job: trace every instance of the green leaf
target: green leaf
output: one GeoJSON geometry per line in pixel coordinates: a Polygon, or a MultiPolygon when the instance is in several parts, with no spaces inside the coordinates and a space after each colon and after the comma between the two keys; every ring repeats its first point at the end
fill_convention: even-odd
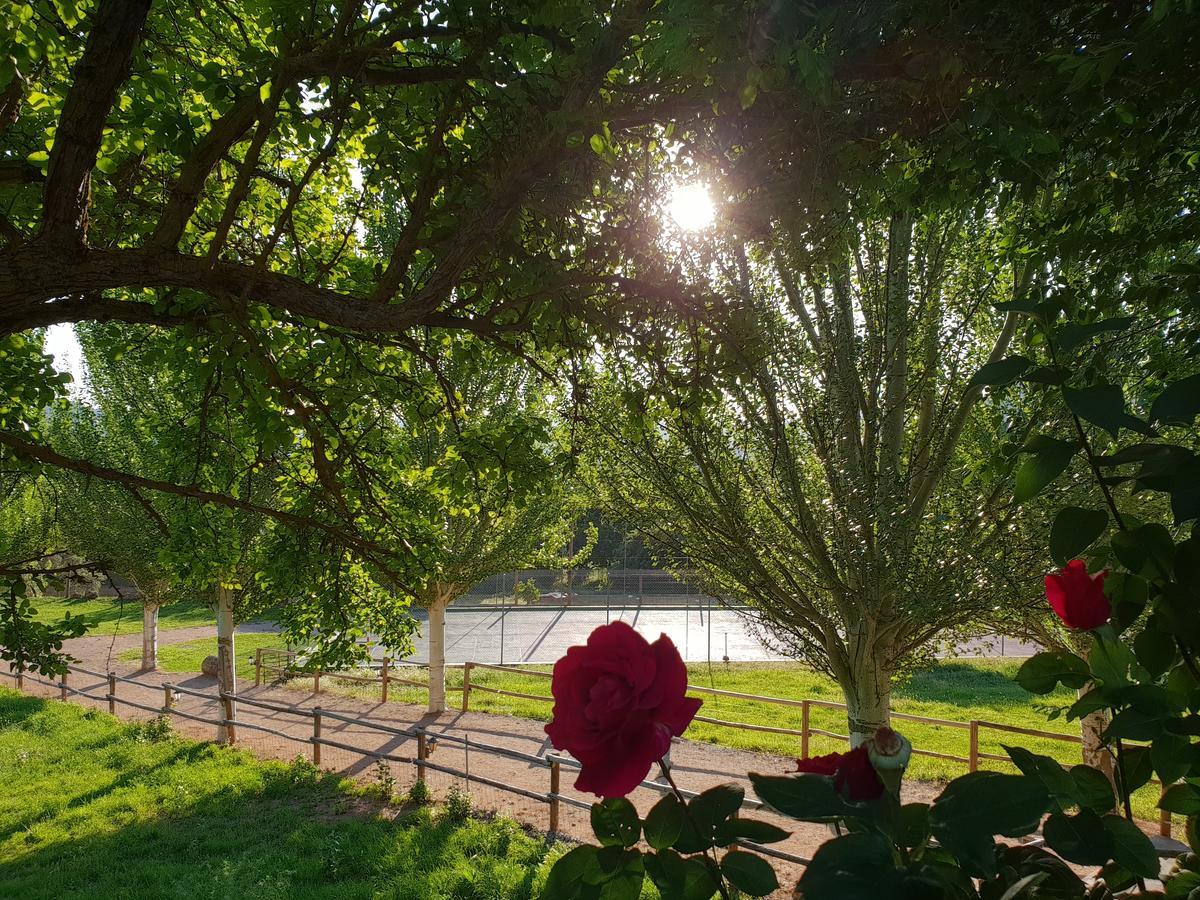
{"type": "Polygon", "coordinates": [[[959,857],[968,873],[977,876],[991,876],[996,870],[992,837],[997,834],[1008,837],[1025,836],[1036,829],[1051,800],[1045,787],[1039,780],[1025,776],[979,771],[952,780],[930,807],[930,823],[933,834],[942,845],[959,857]]]}
{"type": "Polygon", "coordinates": [[[779,884],[772,866],[760,856],[741,850],[734,850],[726,854],[721,861],[720,866],[722,872],[731,884],[743,893],[757,897],[767,895],[778,889],[779,884]]]}
{"type": "Polygon", "coordinates": [[[636,900],[640,897],[645,872],[642,854],[638,851],[609,846],[598,850],[596,856],[597,864],[601,872],[600,890],[597,896],[598,900],[636,900]]]}
{"type": "Polygon", "coordinates": [[[732,817],[716,828],[717,846],[727,846],[739,840],[744,840],[759,844],[775,843],[786,839],[791,833],[770,823],[760,820],[732,817]]]}
{"type": "Polygon", "coordinates": [[[1151,421],[1172,424],[1190,425],[1200,413],[1200,373],[1169,384],[1160,394],[1151,405],[1150,416],[1151,421]]]}
{"type": "Polygon", "coordinates": [[[1093,323],[1079,324],[1066,324],[1059,327],[1056,332],[1058,343],[1063,350],[1071,350],[1093,337],[1102,333],[1126,330],[1135,320],[1131,317],[1115,317],[1093,323]]]}
{"type": "Polygon", "coordinates": [[[1075,453],[1075,445],[1069,442],[1043,437],[1038,441],[1029,443],[1033,454],[1021,464],[1016,473],[1014,496],[1018,503],[1026,501],[1037,495],[1066,469],[1075,453]]]}
{"type": "Polygon", "coordinates": [[[1156,622],[1157,616],[1152,616],[1151,619],[1134,640],[1134,650],[1137,660],[1154,679],[1167,672],[1176,659],[1176,645],[1173,636],[1163,631],[1156,622]]]}
{"type": "Polygon", "coordinates": [[[564,900],[584,896],[584,892],[588,887],[598,883],[602,875],[597,859],[598,848],[590,845],[582,845],[572,849],[558,859],[552,867],[543,890],[543,896],[564,900]]]}
{"type": "Polygon", "coordinates": [[[1181,783],[1169,786],[1160,799],[1158,806],[1162,809],[1170,812],[1188,816],[1200,815],[1200,790],[1188,783],[1181,783]]]}
{"type": "Polygon", "coordinates": [[[868,832],[859,832],[836,838],[823,843],[805,868],[797,885],[799,893],[807,900],[875,900],[888,896],[887,884],[895,878],[892,850],[882,836],[868,832]]]}
{"type": "Polygon", "coordinates": [[[1151,523],[1115,533],[1110,541],[1114,555],[1131,573],[1152,578],[1161,578],[1170,574],[1173,570],[1175,547],[1170,532],[1162,525],[1151,523]]]}
{"type": "Polygon", "coordinates": [[[896,838],[898,842],[909,848],[915,848],[924,844],[930,836],[929,813],[929,805],[924,803],[910,803],[902,805],[899,815],[896,838]]]}
{"type": "Polygon", "coordinates": [[[648,845],[657,850],[671,846],[679,838],[684,822],[684,809],[682,804],[674,794],[666,794],[655,804],[647,815],[643,827],[645,839],[648,845]]]}
{"type": "Polygon", "coordinates": [[[1077,655],[1063,651],[1044,651],[1029,658],[1021,665],[1015,677],[1016,682],[1027,691],[1034,694],[1042,694],[1051,693],[1060,682],[1066,687],[1077,690],[1085,685],[1091,678],[1091,672],[1087,663],[1077,655]]]}
{"type": "Polygon", "coordinates": [[[605,157],[607,152],[607,143],[602,134],[593,134],[589,139],[589,146],[598,156],[605,157]]]}
{"type": "Polygon", "coordinates": [[[1069,773],[1075,787],[1074,796],[1081,808],[1088,809],[1098,813],[1109,812],[1115,805],[1116,799],[1112,785],[1104,774],[1098,770],[1089,766],[1080,764],[1070,768],[1069,773]]]}
{"type": "Polygon", "coordinates": [[[640,822],[635,808],[629,799],[623,798],[607,798],[591,807],[591,822],[594,833],[604,846],[629,847],[636,843],[640,834],[640,822]]]}
{"type": "Polygon", "coordinates": [[[1109,521],[1108,513],[1102,509],[1096,510],[1070,506],[1061,509],[1054,519],[1050,534],[1050,554],[1057,564],[1064,565],[1089,547],[1099,537],[1104,533],[1109,521]]]}
{"type": "Polygon", "coordinates": [[[684,853],[695,853],[714,846],[716,841],[716,829],[739,810],[744,797],[744,790],[736,784],[723,784],[706,790],[688,802],[687,811],[680,835],[674,843],[675,848],[684,853]]]}
{"type": "Polygon", "coordinates": [[[1195,755],[1193,748],[1189,740],[1183,736],[1166,733],[1157,736],[1153,741],[1150,753],[1152,763],[1159,778],[1164,784],[1170,784],[1187,775],[1191,768],[1195,755]]]}
{"type": "Polygon", "coordinates": [[[1078,803],[1078,790],[1076,782],[1062,765],[1048,756],[1033,753],[1025,748],[1002,746],[1022,774],[1040,781],[1046,791],[1060,807],[1065,808],[1078,803]]]}
{"type": "Polygon", "coordinates": [[[1127,412],[1122,390],[1118,385],[1101,384],[1081,389],[1063,388],[1063,393],[1067,406],[1075,415],[1108,431],[1115,440],[1122,427],[1144,434],[1151,432],[1146,424],[1127,412]]]}
{"type": "Polygon", "coordinates": [[[765,776],[751,773],[749,777],[759,798],[782,814],[802,821],[824,823],[836,821],[852,811],[834,789],[832,779],[826,776],[807,774],[784,776],[765,776]]]}
{"type": "Polygon", "coordinates": [[[990,385],[997,386],[1009,384],[1022,375],[1032,364],[1030,360],[1022,356],[1014,356],[986,363],[975,373],[968,383],[968,386],[983,385],[990,385]]]}
{"type": "Polygon", "coordinates": [[[666,849],[645,857],[645,869],[663,897],[681,900],[709,900],[717,892],[717,884],[707,866],[697,858],[686,859],[673,850],[666,849]]]}
{"type": "Polygon", "coordinates": [[[1060,813],[1052,813],[1045,822],[1042,832],[1048,846],[1065,859],[1081,865],[1104,865],[1113,855],[1113,839],[1100,816],[1089,810],[1084,810],[1076,815],[1070,816],[1060,813]]]}
{"type": "Polygon", "coordinates": [[[1111,843],[1113,850],[1113,857],[1117,863],[1135,874],[1150,878],[1156,878],[1159,874],[1159,859],[1153,844],[1149,838],[1136,824],[1116,815],[1105,815],[1103,819],[1104,826],[1111,836],[1111,843]]]}

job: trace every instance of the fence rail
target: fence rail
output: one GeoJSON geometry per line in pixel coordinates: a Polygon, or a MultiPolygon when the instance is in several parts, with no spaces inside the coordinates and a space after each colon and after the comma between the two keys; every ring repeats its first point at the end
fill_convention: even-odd
{"type": "MultiPolygon", "coordinates": [[[[759,733],[794,735],[800,739],[800,758],[809,759],[811,738],[815,736],[849,742],[849,735],[814,727],[811,723],[811,710],[815,708],[846,711],[845,703],[810,698],[794,699],[765,696],[688,684],[690,693],[801,709],[801,725],[799,729],[728,720],[696,715],[693,721],[714,726],[759,733]]],[[[958,721],[892,711],[890,717],[895,720],[909,721],[968,732],[968,756],[917,748],[912,749],[915,755],[964,765],[968,771],[977,771],[983,761],[1012,762],[1005,756],[980,750],[980,736],[989,730],[1082,745],[1081,736],[1046,731],[984,720],[958,721]]],[[[446,668],[463,668],[462,687],[447,687],[447,691],[462,691],[461,711],[469,711],[470,697],[473,691],[520,699],[553,703],[551,697],[493,687],[472,681],[473,670],[487,670],[545,680],[552,678],[552,673],[513,666],[469,661],[460,665],[450,665],[446,668]]],[[[1172,832],[1171,814],[1162,810],[1159,825],[1161,835],[1170,836],[1172,832]]],[[[387,699],[387,681],[389,677],[389,661],[385,658],[382,669],[383,699],[387,699]]],[[[260,648],[256,655],[256,684],[260,683],[259,668],[264,650],[260,648]]],[[[426,687],[428,683],[405,681],[403,683],[426,687]]],[[[321,673],[317,673],[314,689],[318,686],[321,673]]],[[[1161,782],[1152,779],[1152,784],[1162,787],[1161,782]]],[[[265,651],[271,652],[296,654],[290,651],[265,651]]],[[[381,679],[359,679],[376,682],[381,679]]],[[[344,676],[324,673],[337,678],[344,676]]]]}
{"type": "MultiPolygon", "coordinates": [[[[562,805],[589,810],[592,803],[561,793],[561,769],[581,767],[578,761],[552,753],[541,756],[422,726],[401,728],[361,716],[349,715],[320,708],[283,704],[225,692],[211,693],[172,683],[153,685],[113,673],[101,674],[72,665],[58,683],[24,672],[8,672],[16,680],[18,689],[24,689],[25,680],[60,690],[60,700],[77,695],[108,704],[111,712],[118,703],[155,715],[173,716],[217,726],[219,741],[231,746],[237,744],[237,728],[247,728],[309,746],[313,763],[321,766],[321,747],[332,747],[360,755],[374,761],[382,760],[414,766],[417,780],[424,781],[427,771],[435,771],[547,805],[547,833],[558,836],[562,805]],[[519,761],[545,770],[548,779],[546,792],[528,789],[470,771],[470,751],[519,761]],[[357,746],[323,736],[322,725],[327,718],[414,741],[417,751],[415,756],[357,746]],[[292,715],[312,721],[312,737],[301,737],[237,717],[238,705],[260,708],[272,712],[292,715]],[[430,761],[431,740],[463,746],[467,765],[462,769],[430,761]],[[164,701],[161,706],[151,706],[117,696],[116,685],[123,682],[145,689],[162,690],[164,701]],[[223,713],[214,719],[177,709],[176,697],[181,694],[212,702],[223,713]],[[104,695],[93,694],[70,687],[68,677],[72,672],[106,680],[110,691],[104,695]]],[[[738,839],[738,845],[781,860],[804,866],[810,861],[805,857],[738,839]]],[[[643,779],[639,786],[660,793],[671,793],[671,786],[643,779]]],[[[743,809],[762,809],[764,804],[752,798],[743,800],[743,809]]],[[[679,789],[684,797],[696,796],[697,792],[679,789]]]]}

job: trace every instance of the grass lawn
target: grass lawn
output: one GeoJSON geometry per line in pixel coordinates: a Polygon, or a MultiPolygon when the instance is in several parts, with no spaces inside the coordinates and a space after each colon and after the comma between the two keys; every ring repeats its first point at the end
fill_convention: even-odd
{"type": "MultiPolygon", "coordinates": [[[[34,600],[37,611],[36,620],[42,622],[60,621],[66,613],[85,616],[88,634],[119,635],[139,633],[142,627],[142,605],[135,600],[120,601],[115,598],[73,599],[42,597],[34,600]]],[[[163,630],[209,624],[215,624],[215,615],[208,603],[197,601],[181,601],[162,607],[159,617],[159,629],[163,630]]]]}
{"type": "Polygon", "coordinates": [[[424,807],[406,812],[385,806],[379,797],[306,765],[258,761],[246,752],[185,740],[147,725],[122,724],[105,714],[0,689],[0,878],[0,896],[24,898],[281,898],[434,898],[518,900],[536,896],[555,850],[505,819],[453,821],[424,807]]]}
{"type": "MultiPolygon", "coordinates": [[[[1046,706],[1064,706],[1074,702],[1074,693],[1062,689],[1046,697],[1032,697],[1013,681],[1020,659],[964,659],[943,662],[912,677],[893,691],[893,711],[968,724],[972,719],[1068,735],[1078,735],[1077,723],[1047,719],[1046,706]]],[[[690,684],[744,693],[792,699],[806,698],[841,702],[841,692],[833,681],[797,663],[735,663],[689,666],[690,684]]],[[[549,679],[492,670],[474,669],[471,684],[547,697],[537,701],[472,691],[470,709],[548,721],[550,717],[549,679]]],[[[800,730],[801,708],[700,695],[705,702],[700,714],[711,718],[800,730]]],[[[798,757],[799,736],[748,731],[694,722],[685,737],[741,749],[798,757]]],[[[1079,746],[1061,741],[984,729],[980,730],[979,750],[986,754],[1004,755],[1003,744],[1018,745],[1073,766],[1081,761],[1079,746]]],[[[918,749],[967,757],[970,750],[968,729],[899,720],[894,723],[918,749]]],[[[160,664],[168,671],[198,671],[202,657],[214,652],[212,640],[160,649],[160,664]]],[[[915,755],[909,769],[909,777],[944,782],[967,772],[966,764],[915,755]]],[[[253,648],[286,646],[278,635],[239,635],[239,675],[253,679],[253,648]]],[[[844,735],[846,726],[844,711],[811,707],[810,727],[844,735]]],[[[330,676],[322,680],[322,688],[377,701],[380,687],[337,681],[330,676]]],[[[1157,788],[1147,786],[1135,796],[1136,811],[1143,818],[1156,819],[1157,788]]],[[[390,700],[424,705],[427,699],[425,689],[392,684],[390,700]]],[[[846,742],[814,735],[810,744],[810,756],[845,749],[846,742]]],[[[461,687],[462,669],[448,670],[448,686],[461,687]]],[[[986,760],[981,767],[1015,772],[1007,762],[986,760]]],[[[409,669],[395,674],[415,680],[425,679],[424,669],[409,669]]],[[[448,702],[457,707],[462,694],[451,690],[448,702]]],[[[549,673],[550,666],[528,666],[531,670],[549,673]]],[[[295,685],[310,688],[311,680],[300,678],[295,685]]]]}
{"type": "MultiPolygon", "coordinates": [[[[216,641],[215,636],[173,644],[160,644],[158,651],[159,667],[165,672],[199,672],[204,657],[216,654],[216,641]]],[[[282,635],[270,633],[252,633],[248,634],[236,634],[235,639],[236,669],[238,677],[253,680],[254,676],[253,656],[256,648],[286,649],[287,643],[282,635]]],[[[124,650],[117,658],[126,661],[141,661],[141,647],[124,650]]]]}

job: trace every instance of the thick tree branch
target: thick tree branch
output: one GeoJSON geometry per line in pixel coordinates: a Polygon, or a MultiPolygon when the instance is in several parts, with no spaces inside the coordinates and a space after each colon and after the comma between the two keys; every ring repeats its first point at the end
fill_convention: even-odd
{"type": "Polygon", "coordinates": [[[126,79],[150,6],[150,0],[102,0],[93,15],[93,22],[83,54],[73,73],[73,82],[66,96],[49,159],[42,215],[42,234],[55,241],[83,244],[85,237],[90,190],[90,174],[95,164],[107,118],[120,86],[126,79]]]}

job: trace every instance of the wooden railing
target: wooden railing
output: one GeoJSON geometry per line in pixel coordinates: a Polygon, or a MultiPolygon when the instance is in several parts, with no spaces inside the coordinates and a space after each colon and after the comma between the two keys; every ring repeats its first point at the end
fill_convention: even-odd
{"type": "MultiPolygon", "coordinates": [[[[560,793],[562,768],[581,768],[576,760],[553,753],[541,756],[421,726],[399,727],[363,717],[321,708],[278,703],[225,692],[210,693],[175,684],[151,685],[110,672],[106,675],[72,665],[58,683],[28,673],[10,672],[19,689],[24,689],[26,680],[59,690],[61,701],[76,696],[107,703],[112,713],[118,703],[156,715],[175,716],[216,726],[226,745],[237,745],[238,729],[249,729],[310,746],[312,763],[322,765],[322,747],[330,747],[360,755],[371,760],[413,765],[416,779],[423,782],[431,770],[546,804],[548,834],[558,835],[561,805],[590,810],[593,803],[560,793]],[[523,762],[547,771],[548,791],[529,790],[470,770],[471,751],[523,762]],[[331,719],[394,737],[413,740],[416,756],[356,746],[323,735],[323,723],[331,719]],[[311,720],[311,737],[303,737],[237,716],[238,707],[250,707],[311,720]],[[164,703],[160,708],[116,696],[116,684],[125,682],[143,689],[163,690],[164,703]],[[429,760],[434,741],[463,746],[465,763],[463,770],[429,760]],[[217,719],[179,710],[177,696],[186,695],[213,703],[222,712],[217,719]],[[109,692],[103,696],[72,688],[68,682],[69,672],[108,680],[109,692]]],[[[801,856],[740,839],[734,843],[764,855],[802,865],[810,861],[801,856]]],[[[672,792],[671,785],[643,779],[638,786],[660,793],[672,792]]],[[[763,802],[748,796],[742,800],[742,809],[763,810],[763,802]]],[[[679,793],[688,798],[696,796],[698,792],[680,788],[679,793]]]]}
{"type": "MultiPolygon", "coordinates": [[[[357,674],[341,671],[309,670],[296,666],[296,651],[270,648],[257,648],[255,652],[255,686],[263,685],[264,675],[273,675],[280,679],[290,680],[302,677],[313,677],[313,693],[322,693],[321,683],[322,677],[342,681],[364,684],[380,684],[382,702],[388,702],[391,684],[428,688],[428,682],[410,679],[394,674],[394,662],[387,655],[381,660],[380,674],[374,676],[357,674]]],[[[463,688],[448,686],[446,691],[459,691],[463,688]]],[[[404,666],[420,666],[420,664],[405,661],[404,666]]]]}

